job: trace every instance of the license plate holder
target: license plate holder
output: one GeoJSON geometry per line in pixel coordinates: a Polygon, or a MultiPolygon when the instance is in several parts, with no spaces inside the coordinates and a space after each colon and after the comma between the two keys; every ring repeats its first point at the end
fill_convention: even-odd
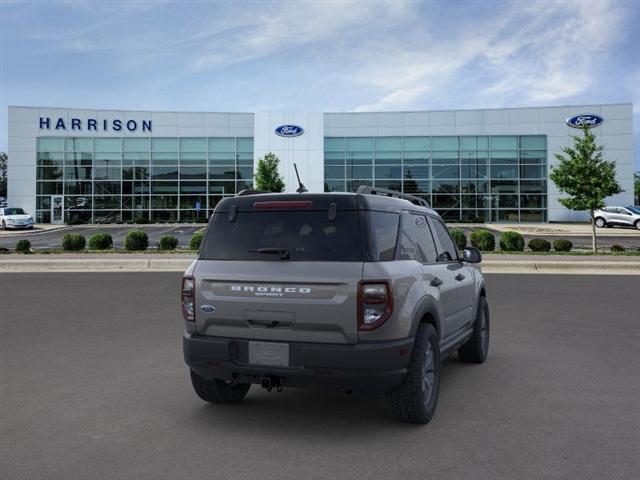
{"type": "Polygon", "coordinates": [[[249,364],[276,366],[285,367],[289,366],[289,343],[265,342],[261,342],[249,341],[249,364]]]}

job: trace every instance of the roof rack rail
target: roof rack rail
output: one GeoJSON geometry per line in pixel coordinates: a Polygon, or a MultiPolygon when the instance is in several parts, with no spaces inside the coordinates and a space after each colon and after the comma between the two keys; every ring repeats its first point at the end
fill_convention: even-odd
{"type": "Polygon", "coordinates": [[[268,193],[268,192],[250,189],[244,189],[240,191],[234,196],[244,196],[248,195],[261,194],[268,193]]]}
{"type": "Polygon", "coordinates": [[[357,190],[356,194],[364,194],[377,195],[396,198],[404,199],[409,201],[414,204],[425,207],[431,208],[430,204],[424,199],[413,195],[405,194],[401,192],[371,186],[361,185],[357,190]]]}

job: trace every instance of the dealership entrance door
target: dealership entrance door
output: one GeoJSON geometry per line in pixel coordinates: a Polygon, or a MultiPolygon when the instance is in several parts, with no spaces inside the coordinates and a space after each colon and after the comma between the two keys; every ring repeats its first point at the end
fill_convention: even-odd
{"type": "Polygon", "coordinates": [[[55,195],[51,197],[51,224],[62,224],[64,221],[64,197],[61,195],[55,195]]]}

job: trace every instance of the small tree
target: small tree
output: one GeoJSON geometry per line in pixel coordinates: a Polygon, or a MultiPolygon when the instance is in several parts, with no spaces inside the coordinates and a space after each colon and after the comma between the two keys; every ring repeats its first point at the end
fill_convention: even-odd
{"type": "Polygon", "coordinates": [[[635,205],[640,205],[640,172],[635,172],[634,175],[634,201],[635,205]]]}
{"type": "Polygon", "coordinates": [[[549,176],[561,192],[569,196],[558,200],[565,207],[572,210],[589,212],[592,229],[592,245],[593,251],[597,251],[597,247],[594,211],[605,206],[605,198],[623,192],[622,188],[617,182],[615,176],[615,162],[604,160],[602,156],[603,146],[596,144],[595,137],[588,128],[583,128],[584,137],[577,136],[573,137],[575,147],[567,147],[562,150],[565,155],[554,154],[559,163],[552,169],[549,176]]]}
{"type": "Polygon", "coordinates": [[[6,152],[0,152],[0,197],[7,197],[7,168],[8,158],[6,152]]]}
{"type": "Polygon", "coordinates": [[[276,155],[272,153],[267,153],[260,159],[259,159],[255,176],[255,185],[257,190],[269,192],[283,192],[285,185],[283,178],[279,175],[278,166],[280,161],[276,155]]]}

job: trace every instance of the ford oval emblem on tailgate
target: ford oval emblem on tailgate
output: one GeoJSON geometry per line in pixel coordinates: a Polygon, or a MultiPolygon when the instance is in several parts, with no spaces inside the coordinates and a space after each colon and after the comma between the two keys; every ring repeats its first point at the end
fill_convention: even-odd
{"type": "Polygon", "coordinates": [[[200,307],[202,311],[209,313],[213,312],[217,309],[212,305],[203,305],[200,307]]]}

